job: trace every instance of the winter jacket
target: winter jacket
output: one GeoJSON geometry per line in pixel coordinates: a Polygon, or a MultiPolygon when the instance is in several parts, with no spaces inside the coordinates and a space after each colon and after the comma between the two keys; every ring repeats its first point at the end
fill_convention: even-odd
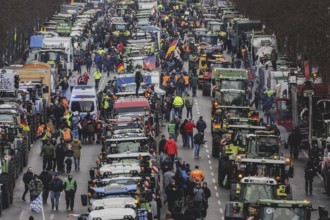
{"type": "Polygon", "coordinates": [[[199,132],[203,132],[204,134],[204,130],[208,127],[207,126],[204,120],[203,119],[199,119],[196,124],[196,128],[199,132]]]}
{"type": "Polygon", "coordinates": [[[42,191],[43,191],[43,186],[44,188],[42,181],[40,179],[36,178],[36,179],[31,180],[28,186],[30,193],[33,196],[39,196],[42,191]]]}
{"type": "Polygon", "coordinates": [[[195,188],[194,190],[193,197],[193,201],[196,202],[203,202],[205,201],[205,197],[204,192],[202,188],[199,189],[195,188]]]}
{"type": "Polygon", "coordinates": [[[63,190],[63,181],[59,178],[54,178],[50,183],[50,191],[57,192],[62,192],[63,190]]]}
{"type": "Polygon", "coordinates": [[[55,147],[51,144],[45,144],[43,147],[42,152],[41,152],[45,158],[55,158],[55,147]]]}
{"type": "Polygon", "coordinates": [[[165,152],[164,149],[165,145],[167,141],[166,139],[161,139],[159,143],[159,154],[163,152],[164,153],[165,152]]]}
{"type": "Polygon", "coordinates": [[[52,176],[49,172],[45,171],[43,171],[39,176],[39,178],[42,182],[45,189],[49,189],[51,180],[52,180],[52,176]]]}
{"type": "Polygon", "coordinates": [[[32,179],[33,181],[33,173],[31,172],[26,172],[23,176],[23,180],[24,184],[28,185],[29,184],[32,179]]]}
{"type": "Polygon", "coordinates": [[[176,142],[175,143],[174,139],[170,138],[166,143],[164,149],[167,155],[176,155],[178,154],[176,142]]]}
{"type": "Polygon", "coordinates": [[[82,147],[81,143],[78,139],[74,139],[72,143],[72,149],[74,153],[73,154],[74,157],[76,158],[80,158],[81,155],[81,151],[82,147]]]}
{"type": "Polygon", "coordinates": [[[163,179],[164,183],[164,186],[165,188],[170,184],[170,180],[174,177],[175,174],[171,171],[170,170],[164,173],[164,181],[163,179]]]}
{"type": "Polygon", "coordinates": [[[189,121],[189,123],[188,121],[185,125],[185,129],[184,129],[186,133],[193,133],[193,128],[196,127],[194,123],[189,121]]]}

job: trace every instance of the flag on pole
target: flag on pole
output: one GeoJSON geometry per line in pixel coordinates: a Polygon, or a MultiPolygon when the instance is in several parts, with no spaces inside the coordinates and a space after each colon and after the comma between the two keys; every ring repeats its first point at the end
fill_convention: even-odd
{"type": "Polygon", "coordinates": [[[170,45],[166,54],[166,58],[170,57],[174,50],[175,50],[179,39],[177,38],[175,38],[170,45]]]}
{"type": "Polygon", "coordinates": [[[145,57],[143,60],[144,69],[149,69],[153,70],[156,69],[156,60],[155,56],[148,56],[149,57],[145,57]]]}
{"type": "Polygon", "coordinates": [[[117,73],[119,73],[125,69],[124,65],[122,62],[118,64],[116,69],[117,71],[117,73]]]}
{"type": "Polygon", "coordinates": [[[42,200],[42,193],[40,193],[40,195],[34,200],[30,203],[30,209],[35,212],[37,213],[41,213],[39,212],[43,211],[42,200]]]}

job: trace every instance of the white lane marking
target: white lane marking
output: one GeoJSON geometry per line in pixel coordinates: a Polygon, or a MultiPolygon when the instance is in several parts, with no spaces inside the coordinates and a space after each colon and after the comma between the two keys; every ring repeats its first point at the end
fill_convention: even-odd
{"type": "Polygon", "coordinates": [[[221,214],[223,214],[223,209],[219,209],[221,214]]]}
{"type": "Polygon", "coordinates": [[[206,148],[206,153],[210,153],[209,152],[206,148]]]}
{"type": "Polygon", "coordinates": [[[54,218],[54,214],[51,214],[50,219],[53,219],[54,218]]]}
{"type": "Polygon", "coordinates": [[[217,190],[218,189],[217,186],[214,186],[214,189],[217,190]]]}
{"type": "Polygon", "coordinates": [[[214,176],[214,174],[215,173],[211,172],[211,175],[214,176]]]}
{"type": "Polygon", "coordinates": [[[200,114],[200,112],[198,112],[196,113],[200,114]]]}
{"type": "Polygon", "coordinates": [[[213,163],[210,161],[212,160],[207,161],[209,162],[209,164],[213,163]]]}
{"type": "Polygon", "coordinates": [[[212,179],[213,183],[216,183],[216,180],[214,178],[212,179]]]}
{"type": "Polygon", "coordinates": [[[219,206],[221,205],[221,201],[219,200],[217,201],[219,206]]]}
{"type": "Polygon", "coordinates": [[[213,170],[213,168],[214,167],[210,166],[210,170],[213,170]]]}
{"type": "Polygon", "coordinates": [[[210,155],[207,155],[208,158],[210,158],[210,155]]]}
{"type": "Polygon", "coordinates": [[[207,145],[203,145],[206,147],[204,148],[208,148],[208,146],[207,145]]]}
{"type": "Polygon", "coordinates": [[[216,193],[216,197],[219,197],[219,195],[220,194],[216,193]]]}

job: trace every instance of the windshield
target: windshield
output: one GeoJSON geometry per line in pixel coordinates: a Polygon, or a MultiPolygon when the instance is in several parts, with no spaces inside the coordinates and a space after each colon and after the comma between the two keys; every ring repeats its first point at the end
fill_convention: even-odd
{"type": "Polygon", "coordinates": [[[291,106],[289,100],[281,100],[283,101],[278,101],[277,103],[277,107],[278,117],[282,120],[290,120],[292,119],[291,110],[291,106]]]}
{"type": "Polygon", "coordinates": [[[219,88],[224,89],[232,89],[241,90],[245,90],[245,86],[243,81],[229,80],[222,80],[219,88]]]}
{"type": "Polygon", "coordinates": [[[77,101],[72,101],[71,104],[71,111],[74,112],[76,111],[81,112],[93,112],[95,109],[94,102],[92,101],[84,101],[81,100],[77,101]]]}
{"type": "Polygon", "coordinates": [[[243,201],[253,203],[260,199],[271,199],[273,198],[272,193],[272,186],[270,185],[251,184],[243,184],[242,186],[241,201],[243,201]]]}
{"type": "Polygon", "coordinates": [[[116,26],[115,24],[115,29],[118,31],[122,31],[126,30],[126,25],[124,24],[117,24],[116,26]]]}
{"type": "Polygon", "coordinates": [[[211,28],[213,32],[221,31],[225,31],[225,29],[224,25],[218,24],[210,24],[211,28]]]}
{"type": "Polygon", "coordinates": [[[266,220],[307,220],[307,214],[306,209],[302,208],[290,208],[276,207],[278,208],[270,207],[264,207],[261,212],[262,216],[261,215],[261,219],[266,220]]]}
{"type": "Polygon", "coordinates": [[[244,93],[224,92],[221,95],[221,105],[228,106],[244,106],[245,104],[245,95],[244,93]]]}
{"type": "Polygon", "coordinates": [[[236,129],[238,130],[234,130],[233,133],[231,140],[231,143],[234,143],[234,145],[242,146],[246,146],[246,135],[251,133],[252,132],[248,130],[236,129]]]}
{"type": "Polygon", "coordinates": [[[262,176],[275,177],[280,177],[282,181],[286,177],[285,174],[285,165],[264,164],[250,163],[242,163],[238,165],[241,167],[239,168],[243,168],[245,167],[244,171],[244,175],[247,176],[262,176]]]}
{"type": "Polygon", "coordinates": [[[140,142],[120,142],[115,146],[117,147],[112,147],[112,153],[123,153],[128,151],[133,152],[139,152],[140,142]]]}
{"type": "Polygon", "coordinates": [[[202,36],[200,40],[200,42],[205,42],[210,44],[214,44],[213,45],[218,43],[218,40],[216,36],[202,36]]]}
{"type": "Polygon", "coordinates": [[[227,119],[227,120],[231,118],[231,117],[246,118],[247,118],[247,115],[248,109],[225,109],[223,112],[224,117],[228,118],[227,119]]]}
{"type": "Polygon", "coordinates": [[[267,137],[258,137],[257,143],[254,138],[249,141],[250,149],[250,153],[251,153],[256,156],[261,157],[269,158],[279,154],[279,147],[278,138],[274,137],[270,137],[266,136],[267,137]]]}
{"type": "Polygon", "coordinates": [[[130,185],[135,185],[135,183],[133,179],[112,179],[114,180],[110,180],[109,183],[109,184],[118,183],[116,184],[127,185],[125,186],[130,185]]]}
{"type": "MultiPolygon", "coordinates": [[[[135,92],[136,88],[136,84],[134,83],[130,83],[128,84],[124,84],[120,87],[119,88],[119,92],[135,92]]],[[[147,87],[145,84],[141,84],[140,90],[144,90],[148,88],[147,87]]]]}
{"type": "Polygon", "coordinates": [[[140,160],[136,158],[109,158],[109,163],[112,164],[139,164],[140,162],[140,160]]]}
{"type": "Polygon", "coordinates": [[[0,114],[0,122],[14,122],[14,118],[13,115],[9,114],[0,114]]]}
{"type": "Polygon", "coordinates": [[[121,113],[128,113],[139,112],[143,113],[147,110],[143,109],[146,108],[141,106],[141,107],[130,106],[126,106],[126,107],[119,108],[115,108],[116,113],[120,114],[121,113]]]}

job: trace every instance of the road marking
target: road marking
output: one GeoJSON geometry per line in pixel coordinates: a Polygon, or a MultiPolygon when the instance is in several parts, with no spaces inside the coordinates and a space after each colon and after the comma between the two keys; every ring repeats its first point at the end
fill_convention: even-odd
{"type": "Polygon", "coordinates": [[[210,166],[210,170],[213,170],[213,168],[214,167],[210,166]]]}
{"type": "Polygon", "coordinates": [[[211,172],[211,175],[214,176],[214,174],[215,173],[211,172]]]}
{"type": "Polygon", "coordinates": [[[207,161],[209,162],[209,164],[213,163],[210,161],[212,160],[207,161]]]}
{"type": "Polygon", "coordinates": [[[219,209],[221,214],[223,214],[223,209],[219,209]]]}
{"type": "Polygon", "coordinates": [[[216,183],[216,180],[214,178],[212,179],[213,183],[216,183]]]}
{"type": "Polygon", "coordinates": [[[200,112],[198,112],[196,113],[200,114],[200,112]]]}
{"type": "Polygon", "coordinates": [[[209,152],[206,148],[206,153],[210,153],[209,152]]]}
{"type": "Polygon", "coordinates": [[[216,197],[219,197],[219,195],[216,191],[216,197]]]}
{"type": "Polygon", "coordinates": [[[219,206],[221,205],[221,201],[219,200],[217,201],[219,206]]]}
{"type": "Polygon", "coordinates": [[[208,148],[208,146],[207,145],[203,145],[206,147],[204,148],[208,148]]]}
{"type": "Polygon", "coordinates": [[[217,186],[214,186],[214,189],[217,190],[217,186]]]}
{"type": "Polygon", "coordinates": [[[54,214],[51,214],[50,219],[53,219],[54,218],[54,214]]]}
{"type": "Polygon", "coordinates": [[[207,155],[208,158],[210,158],[210,155],[207,155]]]}

